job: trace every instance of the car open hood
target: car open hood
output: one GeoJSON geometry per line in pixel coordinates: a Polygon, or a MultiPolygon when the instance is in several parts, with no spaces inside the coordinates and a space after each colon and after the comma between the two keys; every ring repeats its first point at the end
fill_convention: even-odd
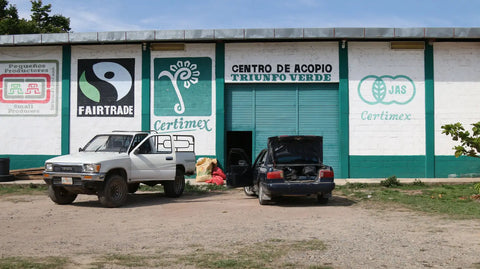
{"type": "Polygon", "coordinates": [[[323,164],[323,138],[319,136],[278,136],[268,138],[268,149],[273,157],[274,164],[323,164]]]}
{"type": "Polygon", "coordinates": [[[71,154],[55,157],[46,161],[46,162],[59,163],[81,164],[84,163],[99,163],[103,161],[119,159],[128,158],[128,153],[108,152],[79,152],[71,154]]]}

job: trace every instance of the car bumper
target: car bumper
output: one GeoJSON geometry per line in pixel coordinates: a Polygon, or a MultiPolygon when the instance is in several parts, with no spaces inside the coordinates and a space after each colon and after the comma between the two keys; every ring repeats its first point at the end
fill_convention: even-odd
{"type": "Polygon", "coordinates": [[[47,185],[60,186],[65,188],[74,193],[83,194],[91,194],[95,193],[102,188],[103,182],[106,174],[96,173],[68,173],[48,172],[43,173],[43,178],[47,185]]]}
{"type": "Polygon", "coordinates": [[[261,183],[264,189],[265,194],[269,196],[276,196],[303,195],[320,194],[318,193],[326,194],[330,194],[335,187],[335,182],[322,182],[316,181],[314,182],[287,182],[275,183],[263,182],[261,183]]]}
{"type": "Polygon", "coordinates": [[[105,178],[105,173],[69,173],[47,172],[43,172],[43,178],[46,183],[50,185],[78,186],[82,186],[89,183],[94,182],[103,182],[105,178]]]}

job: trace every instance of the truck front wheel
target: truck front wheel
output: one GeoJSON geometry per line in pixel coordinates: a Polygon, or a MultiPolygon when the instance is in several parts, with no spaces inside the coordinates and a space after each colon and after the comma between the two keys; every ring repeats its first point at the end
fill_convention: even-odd
{"type": "Polygon", "coordinates": [[[185,186],[185,180],[184,171],[179,169],[177,169],[174,181],[167,181],[163,183],[165,195],[168,197],[174,198],[178,197],[183,193],[185,186]]]}
{"type": "Polygon", "coordinates": [[[115,174],[106,179],[103,189],[99,191],[98,197],[101,204],[107,207],[118,207],[124,204],[127,198],[128,192],[128,187],[126,182],[122,176],[115,174]]]}
{"type": "Polygon", "coordinates": [[[48,188],[48,194],[51,200],[56,203],[61,205],[66,204],[70,204],[76,199],[77,195],[77,194],[69,192],[64,188],[51,185],[49,185],[48,188]]]}

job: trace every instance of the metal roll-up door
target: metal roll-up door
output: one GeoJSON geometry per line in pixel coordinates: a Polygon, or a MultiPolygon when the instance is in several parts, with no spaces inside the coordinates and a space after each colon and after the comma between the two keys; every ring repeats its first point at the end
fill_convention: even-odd
{"type": "Polygon", "coordinates": [[[267,138],[271,136],[284,135],[316,135],[323,136],[324,154],[324,163],[332,166],[336,171],[340,171],[339,111],[338,84],[227,84],[225,98],[226,120],[226,131],[251,131],[253,136],[252,143],[252,155],[256,156],[266,146],[267,138]]]}

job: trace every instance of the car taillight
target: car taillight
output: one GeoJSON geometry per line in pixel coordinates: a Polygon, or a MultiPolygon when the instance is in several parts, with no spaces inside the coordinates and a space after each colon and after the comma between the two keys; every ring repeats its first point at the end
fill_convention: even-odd
{"type": "Polygon", "coordinates": [[[276,171],[268,172],[267,175],[267,179],[283,179],[284,175],[283,176],[283,171],[281,170],[274,170],[276,171]]]}
{"type": "Polygon", "coordinates": [[[319,178],[334,178],[334,171],[332,170],[323,169],[319,171],[319,178]]]}

